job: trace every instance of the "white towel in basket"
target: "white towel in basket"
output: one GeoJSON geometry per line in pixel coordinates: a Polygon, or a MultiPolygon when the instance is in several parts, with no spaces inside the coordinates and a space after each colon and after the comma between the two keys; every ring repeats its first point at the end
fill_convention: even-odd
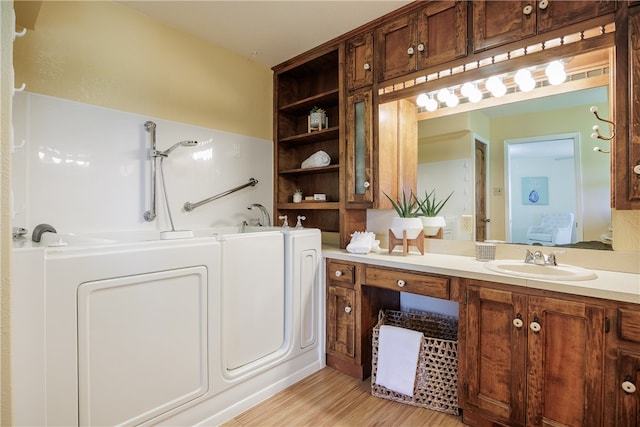
{"type": "Polygon", "coordinates": [[[416,371],[423,333],[417,331],[388,325],[382,325],[379,330],[378,355],[376,377],[375,383],[385,387],[390,390],[412,397],[416,375],[416,371]]]}

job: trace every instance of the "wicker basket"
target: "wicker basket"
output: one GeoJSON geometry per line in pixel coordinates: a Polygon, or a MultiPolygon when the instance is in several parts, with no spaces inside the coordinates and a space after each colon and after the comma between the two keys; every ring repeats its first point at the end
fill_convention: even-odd
{"type": "Polygon", "coordinates": [[[450,414],[458,415],[457,382],[458,371],[457,364],[457,329],[458,323],[456,318],[432,313],[385,310],[380,312],[378,324],[373,328],[372,351],[372,375],[371,379],[372,395],[383,398],[450,414]],[[393,391],[375,383],[378,357],[379,328],[385,324],[414,330],[424,333],[419,354],[413,397],[393,391]]]}

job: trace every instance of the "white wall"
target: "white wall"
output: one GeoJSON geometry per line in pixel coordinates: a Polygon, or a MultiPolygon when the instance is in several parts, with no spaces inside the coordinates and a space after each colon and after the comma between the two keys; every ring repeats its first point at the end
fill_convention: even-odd
{"type": "Polygon", "coordinates": [[[273,202],[273,147],[271,141],[183,124],[32,93],[20,93],[14,97],[14,147],[12,154],[13,225],[27,228],[29,232],[40,223],[52,224],[60,233],[76,233],[133,230],[169,230],[170,226],[158,179],[158,216],[154,222],[144,222],[143,214],[150,206],[150,136],[143,128],[148,119],[157,123],[156,137],[158,150],[165,150],[178,141],[195,139],[202,142],[198,147],[178,147],[164,162],[169,200],[176,230],[223,225],[238,225],[245,219],[255,218],[257,213],[245,209],[249,203],[262,203],[271,213],[273,202]],[[251,176],[260,182],[254,187],[249,187],[200,207],[189,213],[182,209],[186,201],[196,202],[247,182],[251,176]]]}

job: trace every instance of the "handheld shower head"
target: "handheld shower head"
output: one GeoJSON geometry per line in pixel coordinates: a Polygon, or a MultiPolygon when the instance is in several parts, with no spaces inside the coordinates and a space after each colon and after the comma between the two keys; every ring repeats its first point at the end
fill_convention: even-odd
{"type": "Polygon", "coordinates": [[[186,141],[181,141],[173,145],[168,149],[164,151],[157,153],[161,156],[164,157],[168,157],[168,155],[178,147],[180,146],[184,146],[191,147],[196,146],[200,143],[199,142],[194,140],[184,140],[186,141]]]}

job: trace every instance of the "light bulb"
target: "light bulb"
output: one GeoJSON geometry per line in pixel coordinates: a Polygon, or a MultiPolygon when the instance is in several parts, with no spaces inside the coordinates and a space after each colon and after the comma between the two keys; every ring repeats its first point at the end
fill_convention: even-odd
{"type": "Polygon", "coordinates": [[[533,90],[535,88],[536,84],[535,80],[532,78],[528,78],[530,79],[526,79],[519,83],[519,87],[522,92],[529,92],[533,90]]]}
{"type": "Polygon", "coordinates": [[[560,84],[566,80],[566,74],[563,63],[557,60],[549,63],[545,69],[545,74],[547,75],[549,83],[553,85],[557,85],[560,84]]]}
{"type": "Polygon", "coordinates": [[[436,100],[431,97],[430,96],[426,103],[425,108],[430,112],[437,110],[438,106],[438,104],[436,100]]]}
{"type": "Polygon", "coordinates": [[[501,83],[500,79],[496,76],[492,76],[486,81],[485,85],[486,89],[492,92],[497,85],[501,83]]]}
{"type": "MultiPolygon", "coordinates": [[[[488,87],[491,93],[494,97],[501,97],[505,95],[507,90],[506,86],[503,84],[502,80],[495,76],[493,76],[488,80],[490,80],[494,78],[496,79],[491,83],[491,88],[488,87]]],[[[489,84],[489,81],[486,83],[489,84]]]]}
{"type": "Polygon", "coordinates": [[[427,101],[428,103],[429,97],[425,94],[423,93],[419,95],[416,100],[416,104],[420,107],[426,107],[427,101]]]}
{"type": "Polygon", "coordinates": [[[455,107],[459,104],[459,100],[458,96],[454,93],[452,91],[446,101],[446,105],[451,108],[455,107]]]}
{"type": "Polygon", "coordinates": [[[445,88],[441,89],[440,89],[437,94],[437,99],[441,102],[446,102],[450,94],[449,90],[445,88]]]}
{"type": "Polygon", "coordinates": [[[516,73],[514,77],[514,81],[520,86],[522,86],[523,82],[528,81],[526,80],[531,80],[532,78],[530,71],[527,69],[521,69],[516,72],[516,73]]]}
{"type": "Polygon", "coordinates": [[[472,83],[466,82],[461,86],[460,91],[461,95],[468,98],[474,89],[474,87],[472,83]]]}
{"type": "Polygon", "coordinates": [[[474,87],[472,91],[469,95],[468,98],[471,103],[476,103],[480,102],[483,98],[483,94],[482,93],[477,87],[474,87]]]}

